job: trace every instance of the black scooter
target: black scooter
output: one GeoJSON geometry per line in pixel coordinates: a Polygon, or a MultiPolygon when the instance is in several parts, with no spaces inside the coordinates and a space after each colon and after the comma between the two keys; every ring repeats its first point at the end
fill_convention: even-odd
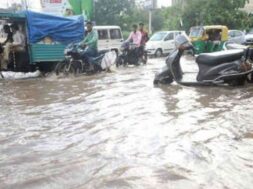
{"type": "Polygon", "coordinates": [[[162,71],[155,75],[154,84],[170,84],[174,81],[181,85],[188,86],[211,86],[224,85],[235,86],[242,85],[248,80],[248,76],[253,73],[252,64],[251,65],[253,54],[253,49],[248,48],[246,49],[236,49],[218,52],[212,53],[205,53],[201,54],[195,59],[199,69],[199,73],[195,73],[196,80],[191,81],[185,80],[187,74],[183,72],[181,68],[180,60],[184,52],[194,48],[193,47],[189,39],[186,35],[179,35],[175,40],[176,46],[177,48],[167,57],[166,62],[166,67],[164,67],[162,71]]]}

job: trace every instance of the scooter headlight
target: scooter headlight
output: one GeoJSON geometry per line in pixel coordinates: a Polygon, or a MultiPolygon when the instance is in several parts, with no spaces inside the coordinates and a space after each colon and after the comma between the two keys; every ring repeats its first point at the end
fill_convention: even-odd
{"type": "Polygon", "coordinates": [[[190,41],[189,37],[184,34],[180,34],[182,35],[178,35],[175,39],[175,44],[176,48],[181,49],[185,49],[192,45],[190,41]]]}

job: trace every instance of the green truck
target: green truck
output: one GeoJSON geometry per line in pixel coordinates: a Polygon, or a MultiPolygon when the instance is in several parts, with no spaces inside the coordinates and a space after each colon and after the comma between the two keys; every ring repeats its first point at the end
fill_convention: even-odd
{"type": "Polygon", "coordinates": [[[43,70],[49,71],[53,69],[56,63],[64,59],[64,50],[67,44],[80,41],[84,38],[84,21],[82,16],[71,17],[61,17],[28,11],[18,12],[7,12],[0,12],[0,20],[2,24],[10,25],[14,23],[18,25],[21,32],[25,35],[26,41],[26,52],[11,54],[15,57],[12,60],[13,69],[17,71],[25,71],[31,68],[39,67],[43,70]]]}

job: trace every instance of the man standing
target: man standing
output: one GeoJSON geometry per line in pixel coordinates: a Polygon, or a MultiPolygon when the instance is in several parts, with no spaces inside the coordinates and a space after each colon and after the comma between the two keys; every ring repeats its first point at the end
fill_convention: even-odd
{"type": "Polygon", "coordinates": [[[3,46],[7,44],[8,43],[12,43],[13,41],[13,33],[12,33],[10,28],[9,25],[4,25],[3,28],[4,33],[8,34],[7,35],[7,36],[6,40],[2,43],[3,46]]]}
{"type": "Polygon", "coordinates": [[[2,44],[2,46],[6,46],[5,47],[3,50],[3,60],[1,62],[1,69],[6,70],[7,68],[8,63],[9,59],[9,55],[10,47],[11,43],[13,43],[13,33],[11,31],[9,26],[8,25],[4,25],[3,30],[5,31],[3,32],[7,34],[7,38],[6,39],[2,44]]]}
{"type": "Polygon", "coordinates": [[[149,39],[148,34],[144,29],[144,24],[143,23],[139,23],[139,31],[141,32],[142,36],[141,42],[141,46],[145,46],[146,43],[149,39]]]}
{"type": "Polygon", "coordinates": [[[144,29],[144,25],[143,23],[139,23],[139,30],[142,36],[140,49],[139,52],[143,62],[146,63],[147,61],[147,55],[145,53],[145,47],[146,43],[149,39],[148,34],[144,29]]]}
{"type": "Polygon", "coordinates": [[[93,26],[92,22],[87,22],[86,26],[87,28],[86,36],[82,42],[80,44],[81,47],[85,48],[85,50],[82,55],[83,60],[89,62],[90,66],[90,71],[93,71],[94,69],[94,65],[91,63],[90,59],[91,57],[95,57],[97,54],[98,35],[94,29],[93,31],[93,26]]]}
{"type": "Polygon", "coordinates": [[[13,25],[12,23],[11,28],[13,32],[13,43],[11,45],[12,50],[15,52],[21,52],[25,51],[25,37],[22,33],[22,32],[19,31],[19,29],[18,25],[14,24],[13,25]]]}

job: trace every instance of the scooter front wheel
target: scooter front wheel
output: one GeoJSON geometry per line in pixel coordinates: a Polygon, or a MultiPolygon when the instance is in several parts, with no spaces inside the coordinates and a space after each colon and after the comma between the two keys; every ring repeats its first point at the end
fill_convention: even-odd
{"type": "Polygon", "coordinates": [[[174,80],[172,78],[168,77],[167,78],[159,79],[154,79],[153,83],[154,85],[163,84],[169,84],[173,83],[174,80]]]}
{"type": "Polygon", "coordinates": [[[64,61],[57,63],[55,67],[54,71],[57,76],[64,73],[64,68],[66,64],[66,62],[64,61]]]}
{"type": "Polygon", "coordinates": [[[153,82],[154,85],[161,84],[170,84],[174,81],[173,77],[170,73],[168,68],[167,66],[163,68],[163,70],[155,75],[155,78],[153,82]]]}
{"type": "Polygon", "coordinates": [[[67,76],[73,75],[74,77],[76,74],[76,70],[73,64],[69,63],[70,64],[65,64],[63,69],[64,71],[64,75],[67,76]]]}

